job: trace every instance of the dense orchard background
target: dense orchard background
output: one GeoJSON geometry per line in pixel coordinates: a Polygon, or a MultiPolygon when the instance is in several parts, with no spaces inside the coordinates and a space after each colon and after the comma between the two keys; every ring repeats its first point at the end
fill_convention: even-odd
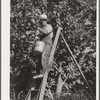
{"type": "MultiPolygon", "coordinates": [[[[36,22],[35,14],[39,14],[46,13],[48,17],[48,23],[49,23],[53,26],[54,30],[54,36],[55,38],[57,28],[59,24],[63,27],[63,31],[62,32],[69,46],[81,68],[95,96],[96,96],[96,0],[42,0],[11,0],[10,10],[10,22],[11,20],[10,27],[10,96],[11,100],[24,100],[26,95],[28,91],[31,87],[32,82],[32,78],[35,74],[36,66],[36,60],[34,59],[36,55],[34,53],[34,47],[36,39],[35,32],[36,30],[35,23],[32,23],[32,19],[36,22]]],[[[46,89],[46,91],[50,89],[55,100],[92,100],[92,98],[89,90],[85,82],[73,61],[70,54],[65,45],[61,37],[62,36],[60,36],[54,57],[52,67],[49,73],[48,82],[46,89]],[[57,98],[58,94],[57,93],[58,84],[60,86],[61,84],[61,90],[58,99],[57,98]],[[62,73],[61,75],[55,68],[56,66],[62,73]]],[[[45,100],[50,100],[50,96],[49,95],[47,91],[45,95],[45,100]]]]}

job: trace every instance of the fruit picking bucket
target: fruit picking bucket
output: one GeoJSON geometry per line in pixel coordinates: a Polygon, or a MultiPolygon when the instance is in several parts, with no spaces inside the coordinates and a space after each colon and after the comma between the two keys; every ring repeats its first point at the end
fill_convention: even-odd
{"type": "Polygon", "coordinates": [[[36,44],[35,49],[34,47],[34,52],[37,54],[42,54],[45,47],[45,43],[41,41],[37,41],[36,44]]]}

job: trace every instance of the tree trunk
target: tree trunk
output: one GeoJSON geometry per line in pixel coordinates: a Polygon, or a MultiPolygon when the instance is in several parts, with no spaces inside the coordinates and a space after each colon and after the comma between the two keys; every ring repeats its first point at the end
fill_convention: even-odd
{"type": "MultiPolygon", "coordinates": [[[[57,98],[59,98],[60,94],[61,96],[62,91],[62,87],[64,83],[63,82],[62,77],[61,79],[61,74],[60,72],[58,79],[58,81],[56,91],[57,98]]],[[[62,72],[62,68],[60,66],[59,71],[62,72]]]]}

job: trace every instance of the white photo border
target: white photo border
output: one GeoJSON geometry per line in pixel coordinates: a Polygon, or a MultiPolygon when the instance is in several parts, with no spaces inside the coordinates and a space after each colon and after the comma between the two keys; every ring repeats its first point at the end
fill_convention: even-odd
{"type": "MultiPolygon", "coordinates": [[[[10,100],[10,0],[1,0],[1,100],[10,100]]],[[[97,0],[97,40],[96,40],[97,42],[96,47],[97,53],[96,68],[97,66],[96,81],[96,100],[99,100],[99,55],[98,57],[99,53],[99,0],[97,0]]]]}

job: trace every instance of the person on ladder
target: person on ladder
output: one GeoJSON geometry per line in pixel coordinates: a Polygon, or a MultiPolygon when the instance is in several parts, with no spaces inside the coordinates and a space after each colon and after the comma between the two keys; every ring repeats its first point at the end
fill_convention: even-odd
{"type": "Polygon", "coordinates": [[[37,75],[33,77],[34,79],[43,77],[43,75],[48,64],[49,57],[51,52],[52,44],[53,33],[53,29],[51,25],[47,23],[47,15],[46,14],[42,14],[41,16],[40,14],[40,19],[41,27],[38,27],[37,25],[37,30],[39,31],[40,37],[40,41],[44,42],[45,44],[45,46],[41,56],[41,58],[38,62],[39,65],[37,67],[37,73],[38,75],[37,75]],[[42,64],[42,68],[44,68],[40,71],[40,68],[41,70],[40,66],[41,67],[42,64]],[[38,73],[39,70],[40,72],[39,75],[38,73]],[[41,61],[41,65],[40,64],[41,61]]]}

